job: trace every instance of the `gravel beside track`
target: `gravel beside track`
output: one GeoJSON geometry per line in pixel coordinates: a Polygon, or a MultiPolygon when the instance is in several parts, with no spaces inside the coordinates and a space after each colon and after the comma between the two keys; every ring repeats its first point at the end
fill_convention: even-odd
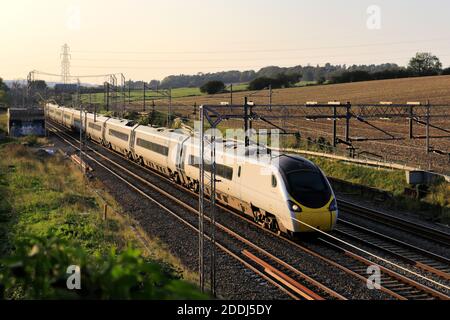
{"type": "MultiPolygon", "coordinates": [[[[338,250],[331,249],[325,245],[319,245],[314,241],[302,240],[302,243],[296,243],[267,232],[262,232],[260,227],[228,210],[217,207],[217,221],[255,244],[297,269],[347,298],[356,299],[386,299],[390,298],[385,293],[378,290],[368,290],[364,282],[345,272],[340,268],[330,264],[327,259],[345,266],[354,265],[354,259],[338,250]],[[308,251],[303,244],[313,249],[316,254],[308,251]]],[[[105,157],[111,159],[116,163],[163,190],[172,196],[182,200],[186,204],[194,208],[198,208],[198,197],[174,184],[166,179],[146,169],[132,163],[128,160],[97,145],[89,143],[89,146],[95,149],[105,157]]],[[[134,198],[129,205],[131,209],[142,214],[133,214],[138,221],[146,221],[145,225],[150,223],[147,212],[133,208],[137,202],[134,198]]],[[[419,277],[415,278],[408,273],[394,268],[396,272],[407,275],[411,278],[433,288],[434,287],[419,277]]],[[[197,265],[197,250],[194,243],[189,257],[194,260],[193,265],[197,265]]],[[[110,192],[120,197],[120,190],[115,190],[116,184],[109,182],[107,186],[112,189],[110,192]]],[[[385,252],[381,252],[357,244],[361,248],[384,257],[385,252]]],[[[265,284],[256,274],[246,269],[244,273],[251,273],[259,279],[252,282],[265,284]]],[[[195,226],[198,219],[196,215],[191,215],[192,222],[195,226]]],[[[162,200],[161,195],[149,190],[158,200],[162,200]]],[[[217,271],[218,289],[220,288],[219,271],[217,271]]],[[[424,295],[418,293],[410,293],[411,297],[424,295]]],[[[391,265],[374,261],[391,269],[391,265]]],[[[115,163],[107,165],[114,170],[115,163]]],[[[170,239],[167,243],[171,246],[174,240],[170,239]]],[[[398,260],[388,259],[393,262],[400,264],[398,260]]],[[[409,270],[416,272],[417,270],[408,266],[409,270]]],[[[228,241],[227,236],[220,241],[228,241]]],[[[217,259],[218,265],[220,264],[220,255],[217,259]]],[[[163,232],[163,236],[168,236],[167,232],[163,232]]],[[[194,234],[194,242],[197,242],[197,238],[194,234]]],[[[225,282],[230,282],[230,278],[226,278],[225,282]]],[[[444,294],[448,294],[448,290],[444,290],[444,294]]],[[[239,295],[238,299],[246,299],[239,295]]],[[[94,172],[101,171],[98,167],[94,172]]],[[[361,271],[362,276],[368,276],[361,271]]],[[[170,200],[166,205],[171,206],[170,200]]],[[[122,201],[129,201],[128,197],[122,201]]],[[[205,212],[210,212],[207,207],[205,212]]],[[[230,297],[225,293],[224,297],[230,297]]],[[[245,282],[245,287],[249,284],[245,282]]],[[[107,180],[108,176],[103,178],[107,180]]]]}
{"type": "MultiPolygon", "coordinates": [[[[221,223],[260,246],[297,269],[346,297],[353,299],[389,299],[390,297],[384,293],[377,290],[369,290],[364,283],[341,270],[316,257],[312,256],[297,246],[291,244],[285,240],[265,232],[256,226],[235,216],[227,211],[217,208],[217,221],[221,223]]],[[[193,270],[197,270],[197,260],[198,244],[197,236],[194,232],[185,230],[179,223],[157,208],[152,207],[132,190],[120,184],[117,179],[94,164],[90,164],[94,169],[93,174],[107,186],[110,192],[123,207],[125,211],[130,213],[150,235],[158,238],[168,245],[174,255],[178,256],[187,267],[193,270]]],[[[218,270],[217,275],[218,284],[217,289],[220,296],[229,299],[284,299],[289,297],[277,290],[270,289],[268,284],[252,272],[227,260],[231,258],[225,257],[217,257],[218,270]]],[[[89,142],[89,146],[120,164],[137,173],[142,177],[181,199],[186,203],[194,207],[198,207],[198,199],[158,176],[132,164],[118,155],[113,154],[99,146],[89,142]]],[[[160,196],[153,192],[149,192],[162,201],[160,196]]],[[[331,256],[327,256],[331,260],[335,259],[331,256]]],[[[195,222],[197,217],[193,217],[195,222]]]]}

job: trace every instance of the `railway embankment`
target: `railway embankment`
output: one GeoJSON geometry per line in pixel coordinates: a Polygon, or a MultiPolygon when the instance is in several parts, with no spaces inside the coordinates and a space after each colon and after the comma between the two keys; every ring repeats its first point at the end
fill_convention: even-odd
{"type": "Polygon", "coordinates": [[[405,171],[401,170],[385,169],[353,164],[338,160],[334,160],[315,157],[308,157],[320,167],[330,179],[334,189],[338,196],[345,197],[365,204],[369,202],[376,207],[381,208],[403,214],[412,215],[419,219],[449,225],[450,223],[450,184],[443,179],[437,180],[429,185],[410,185],[407,183],[405,171]]]}

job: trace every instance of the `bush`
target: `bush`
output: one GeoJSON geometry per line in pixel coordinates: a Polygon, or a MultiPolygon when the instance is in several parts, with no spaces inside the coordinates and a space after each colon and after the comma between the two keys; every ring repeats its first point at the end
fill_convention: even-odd
{"type": "Polygon", "coordinates": [[[207,298],[194,287],[180,280],[179,276],[173,269],[142,258],[138,250],[128,249],[119,254],[112,251],[107,256],[89,256],[82,249],[74,247],[71,243],[57,239],[35,238],[17,244],[15,255],[0,261],[0,299],[8,298],[45,299],[165,299],[207,298]],[[68,277],[67,268],[72,265],[78,265],[81,270],[81,290],[68,290],[66,284],[68,277]]]}
{"type": "Polygon", "coordinates": [[[124,119],[133,120],[137,120],[139,119],[139,115],[138,112],[134,111],[126,111],[125,113],[124,111],[123,117],[124,119]]]}
{"type": "Polygon", "coordinates": [[[298,82],[302,75],[294,74],[287,75],[285,74],[279,74],[276,78],[262,77],[257,78],[250,82],[248,88],[250,90],[262,90],[271,86],[272,89],[285,88],[291,87],[293,85],[298,82]]]}
{"type": "Polygon", "coordinates": [[[34,135],[28,135],[23,138],[23,144],[30,146],[36,146],[38,143],[38,137],[34,135]]]}
{"type": "Polygon", "coordinates": [[[428,76],[437,75],[441,72],[442,64],[437,56],[430,53],[424,52],[418,52],[410,61],[408,66],[408,70],[410,70],[414,75],[419,76],[428,76]]]}
{"type": "Polygon", "coordinates": [[[273,89],[280,88],[281,88],[281,85],[278,80],[270,78],[265,77],[261,77],[255,79],[249,83],[248,88],[250,90],[262,90],[270,86],[271,84],[273,89]]]}
{"type": "Polygon", "coordinates": [[[357,82],[364,81],[373,80],[372,76],[369,72],[360,70],[355,70],[357,71],[351,71],[343,72],[342,74],[333,76],[332,78],[332,82],[335,83],[340,83],[357,82]]]}
{"type": "Polygon", "coordinates": [[[322,76],[318,78],[320,79],[317,80],[317,84],[320,85],[324,84],[326,82],[326,78],[322,76]]]}
{"type": "Polygon", "coordinates": [[[225,84],[221,81],[209,81],[200,87],[200,90],[202,93],[213,94],[219,93],[224,91],[225,87],[225,84]]]}
{"type": "Polygon", "coordinates": [[[449,68],[443,69],[442,74],[443,75],[450,75],[450,66],[449,68]]]}
{"type": "Polygon", "coordinates": [[[348,71],[332,76],[331,81],[333,83],[345,83],[363,81],[378,80],[391,79],[406,78],[416,76],[411,69],[401,68],[393,68],[371,73],[363,70],[348,71]]]}
{"type": "Polygon", "coordinates": [[[390,69],[373,73],[372,76],[373,80],[394,79],[399,78],[403,78],[412,77],[413,75],[410,70],[402,68],[397,68],[399,69],[390,69]]]}

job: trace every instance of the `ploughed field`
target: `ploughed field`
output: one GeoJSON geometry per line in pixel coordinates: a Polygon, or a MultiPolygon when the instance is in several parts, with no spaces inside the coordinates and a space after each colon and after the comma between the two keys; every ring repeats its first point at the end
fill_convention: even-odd
{"type": "MultiPolygon", "coordinates": [[[[377,104],[382,101],[403,104],[410,102],[420,102],[424,104],[428,101],[433,105],[440,105],[440,113],[445,113],[449,117],[432,119],[431,124],[450,130],[450,107],[441,106],[450,104],[450,76],[427,77],[386,80],[306,87],[273,90],[272,101],[273,105],[294,104],[304,104],[308,101],[313,101],[325,104],[331,101],[339,101],[343,104],[349,101],[354,105],[361,104],[377,104]]],[[[426,154],[426,139],[353,142],[358,152],[369,152],[374,154],[369,157],[401,163],[450,174],[450,164],[448,155],[441,155],[434,153],[426,154]]],[[[313,121],[298,117],[307,114],[306,107],[289,108],[287,111],[275,106],[271,112],[260,109],[256,111],[268,115],[276,113],[287,115],[284,120],[275,121],[276,124],[286,127],[289,131],[300,131],[303,141],[308,137],[315,139],[322,137],[331,143],[332,139],[332,121],[326,119],[313,121]]],[[[195,96],[173,99],[173,106],[171,111],[190,119],[198,119],[198,112],[194,112],[194,105],[210,104],[219,104],[223,102],[230,102],[230,94],[219,94],[208,96],[195,96]]],[[[370,119],[371,123],[397,137],[408,137],[408,119],[370,119]]],[[[364,123],[351,119],[350,137],[381,138],[388,136],[364,123]]],[[[233,93],[233,104],[242,104],[245,96],[256,104],[268,104],[269,99],[267,90],[256,92],[243,92],[233,93]]],[[[450,152],[450,138],[431,138],[430,147],[445,152],[450,152]]],[[[157,111],[167,112],[167,100],[155,101],[157,111]]],[[[414,123],[414,135],[419,136],[425,135],[425,126],[414,123]]],[[[222,127],[242,127],[242,121],[233,120],[222,123],[222,127]]],[[[339,138],[344,138],[345,120],[340,120],[337,125],[339,138]]],[[[430,136],[446,136],[450,134],[431,128],[430,136]]],[[[346,145],[339,145],[337,152],[341,154],[345,152],[346,145]]],[[[143,110],[140,102],[132,104],[136,110],[143,110]]],[[[260,127],[271,128],[268,125],[255,123],[254,128],[260,127]]],[[[432,114],[437,111],[432,110],[432,114]]]]}
{"type": "MultiPolygon", "coordinates": [[[[275,104],[302,104],[308,101],[317,101],[323,103],[330,101],[340,101],[344,103],[348,101],[354,104],[375,103],[382,101],[391,101],[395,103],[405,103],[408,101],[420,101],[425,102],[429,99],[432,104],[450,104],[450,76],[435,76],[431,77],[410,78],[372,81],[318,86],[307,86],[303,87],[273,90],[272,102],[275,104]]],[[[191,106],[195,102],[198,104],[219,103],[222,101],[229,101],[229,94],[221,94],[212,96],[197,96],[181,98],[175,100],[191,106]]],[[[248,98],[256,103],[268,103],[268,90],[259,92],[248,98]]],[[[234,103],[242,103],[244,97],[249,95],[248,91],[235,93],[233,96],[234,103]]]]}

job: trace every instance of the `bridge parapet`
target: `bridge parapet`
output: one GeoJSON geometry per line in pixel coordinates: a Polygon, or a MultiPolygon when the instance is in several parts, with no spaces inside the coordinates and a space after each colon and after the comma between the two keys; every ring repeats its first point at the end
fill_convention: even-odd
{"type": "Polygon", "coordinates": [[[9,136],[13,137],[17,137],[29,135],[44,136],[45,134],[45,123],[44,110],[40,108],[8,108],[8,132],[9,136]]]}

